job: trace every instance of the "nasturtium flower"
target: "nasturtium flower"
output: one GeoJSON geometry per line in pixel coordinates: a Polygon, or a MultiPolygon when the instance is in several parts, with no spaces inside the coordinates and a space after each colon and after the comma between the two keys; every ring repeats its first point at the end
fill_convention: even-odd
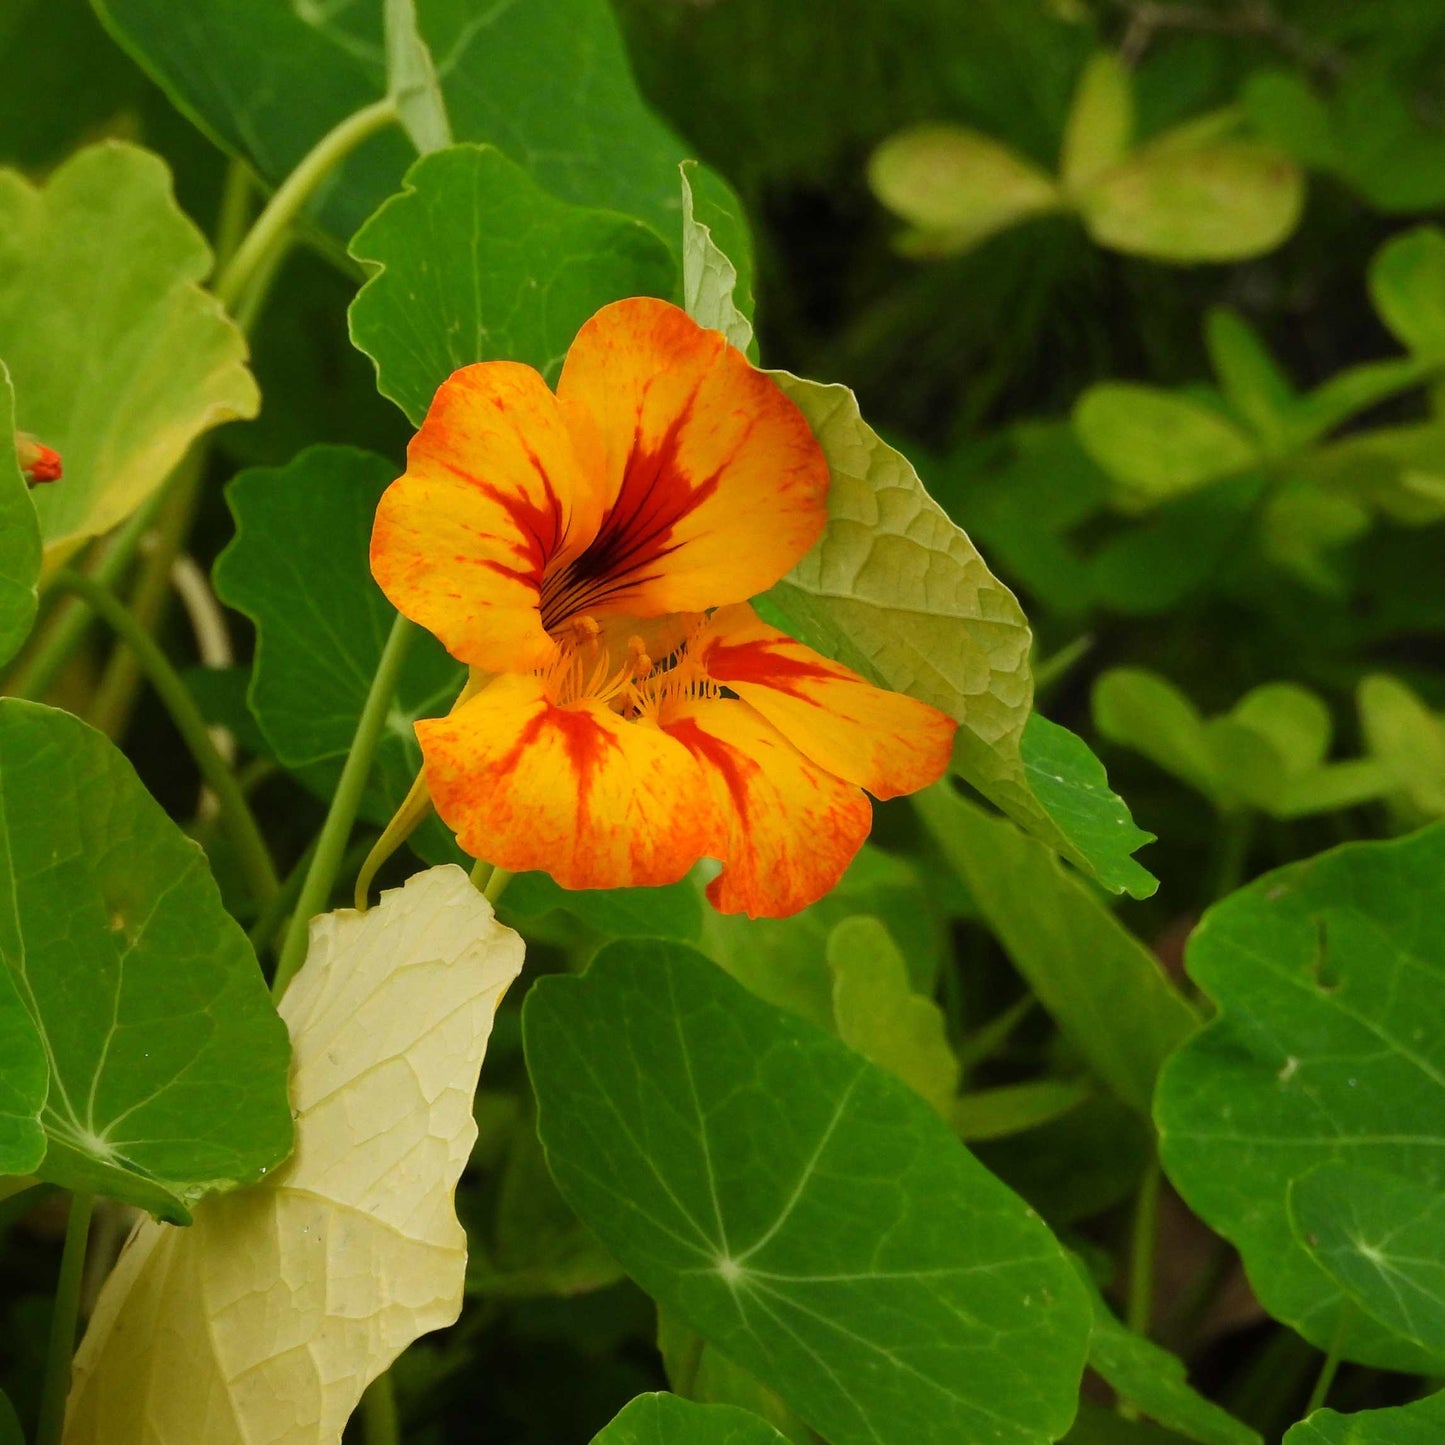
{"type": "Polygon", "coordinates": [[[925,702],[882,690],[763,622],[747,601],[775,584],[810,548],[825,528],[829,467],[801,412],[719,334],[661,300],[629,299],[604,308],[582,327],[568,353],[554,394],[534,369],[510,362],[483,362],[457,370],[440,388],[408,452],[407,472],[383,494],[372,535],[371,569],[392,603],[471,667],[470,683],[448,717],[416,724],[431,801],[466,851],[511,871],[544,870],[568,889],[675,883],[704,856],[723,863],[707,894],[719,910],[782,917],[816,900],[835,884],[870,831],[870,801],[918,790],[942,775],[956,725],[925,702]]]}

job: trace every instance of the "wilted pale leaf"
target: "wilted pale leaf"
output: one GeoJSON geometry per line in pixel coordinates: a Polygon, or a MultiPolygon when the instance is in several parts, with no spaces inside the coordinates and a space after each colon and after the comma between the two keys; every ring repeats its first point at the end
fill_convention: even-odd
{"type": "Polygon", "coordinates": [[[911,128],[887,139],[873,154],[867,171],[872,189],[882,203],[916,229],[903,241],[907,249],[916,253],[943,254],[962,251],[1029,216],[1057,209],[1063,202],[1054,180],[1011,150],[987,136],[959,126],[936,124],[911,128]]]}
{"type": "Polygon", "coordinates": [[[41,190],[13,171],[0,172],[0,350],[15,380],[19,425],[62,453],[66,475],[34,493],[48,566],[53,566],[82,541],[119,523],[159,485],[196,436],[224,421],[255,415],[260,399],[246,362],[246,342],[215,299],[197,285],[212,265],[207,244],[173,198],[169,174],[161,159],[129,144],[107,143],[81,151],[54,172],[41,190]]]}
{"type": "Polygon", "coordinates": [[[1297,224],[1304,199],[1304,178],[1287,153],[1260,141],[1218,135],[1207,117],[1164,135],[1098,177],[1078,199],[1086,228],[1099,244],[1124,252],[1175,263],[1234,261],[1266,253],[1285,239],[1297,224]]]}
{"type": "Polygon", "coordinates": [[[29,634],[37,609],[36,583],[41,567],[41,546],[36,513],[12,443],[15,426],[13,389],[5,365],[0,360],[0,665],[14,656],[29,634]]]}
{"type": "Polygon", "coordinates": [[[1115,504],[1128,511],[1141,511],[1245,469],[1260,459],[1257,443],[1215,409],[1184,396],[1147,385],[1110,382],[1088,388],[1074,408],[1074,429],[1087,452],[1116,482],[1115,504]]]}
{"type": "Polygon", "coordinates": [[[1134,123],[1133,84],[1129,70],[1114,53],[1101,51],[1091,57],[1084,69],[1073,98],[1061,148],[1060,169],[1062,184],[1072,191],[1086,186],[1125,158],[1131,142],[1134,123]]]}
{"type": "Polygon", "coordinates": [[[364,1388],[416,1336],[454,1321],[462,1299],[466,1244],[451,1198],[476,1134],[471,1102],[498,1001],[522,965],[522,940],[499,925],[462,870],[448,865],[416,876],[365,915],[345,910],[313,921],[309,958],[280,1005],[292,1035],[296,1152],[269,1182],[199,1207],[188,1230],[143,1222],[104,1289],[78,1354],[64,1442],[73,1445],[335,1445],[364,1388]]]}
{"type": "Polygon", "coordinates": [[[683,162],[680,168],[683,204],[683,280],[684,306],[690,316],[702,325],[722,332],[733,346],[747,354],[753,341],[753,329],[749,316],[737,305],[738,273],[732,261],[713,240],[711,230],[696,217],[694,196],[688,173],[696,167],[696,162],[683,162]]]}

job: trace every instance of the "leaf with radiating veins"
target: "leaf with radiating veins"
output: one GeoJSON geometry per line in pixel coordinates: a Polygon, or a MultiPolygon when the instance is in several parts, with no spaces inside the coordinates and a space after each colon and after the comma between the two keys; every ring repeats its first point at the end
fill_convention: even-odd
{"type": "Polygon", "coordinates": [[[461,869],[447,865],[415,876],[365,915],[347,909],[313,921],[309,956],[280,1005],[292,1036],[296,1152],[268,1182],[199,1207],[188,1230],[145,1221],[131,1238],[101,1295],[77,1358],[64,1445],[196,1445],[335,1445],[363,1390],[418,1335],[453,1322],[462,1301],[467,1239],[453,1207],[453,1193],[477,1133],[471,1104],[497,1005],[523,964],[522,940],[500,925],[461,869]]]}

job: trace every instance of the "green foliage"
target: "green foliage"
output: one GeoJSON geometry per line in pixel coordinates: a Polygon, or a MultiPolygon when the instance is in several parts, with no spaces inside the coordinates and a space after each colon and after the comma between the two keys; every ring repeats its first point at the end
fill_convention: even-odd
{"type": "Polygon", "coordinates": [[[121,522],[153,492],[198,435],[224,421],[254,415],[260,400],[245,363],[246,346],[238,330],[197,283],[210,271],[211,257],[203,238],[175,203],[166,166],[156,157],[134,147],[111,143],[78,152],[37,189],[15,172],[0,172],[0,348],[16,387],[18,425],[63,454],[64,480],[34,495],[49,564],[63,558],[81,542],[121,522]]]}
{"type": "Polygon", "coordinates": [[[532,365],[554,384],[569,343],[583,322],[608,301],[622,295],[670,295],[675,285],[675,266],[662,240],[645,226],[616,214],[557,201],[501,152],[491,147],[457,146],[423,158],[408,171],[403,192],[382,206],[352,240],[351,254],[378,270],[351,305],[352,340],[376,362],[379,389],[419,425],[437,388],[451,372],[471,362],[503,358],[532,365]]]}
{"type": "Polygon", "coordinates": [[[834,1440],[944,1441],[984,1427],[1003,1442],[1057,1439],[1072,1415],[1088,1312],[1072,1268],[1034,1216],[970,1158],[918,1096],[821,1032],[753,998],[705,960],[676,945],[639,943],[605,949],[582,979],[544,981],[533,987],[525,1011],[528,1063],[540,1104],[539,1130],[563,1194],[639,1282],[834,1440]]]}
{"type": "Polygon", "coordinates": [[[698,1405],[665,1393],[635,1398],[594,1440],[592,1445],[771,1445],[776,1445],[784,1439],[765,1422],[745,1411],[724,1405],[698,1405]]]}
{"type": "MultiPolygon", "coordinates": [[[[48,1145],[36,1173],[53,1182],[122,1199],[182,1223],[196,1198],[252,1181],[286,1157],[292,1140],[286,1094],[287,1043],[244,936],[224,910],[200,850],[164,816],[122,756],[99,734],[65,713],[12,699],[0,704],[0,843],[10,884],[0,909],[0,952],[48,1063],[49,1087],[39,1116],[48,1145]]],[[[13,1007],[7,1008],[8,1031],[14,1033],[13,1007]]]]}
{"type": "Polygon", "coordinates": [[[1445,1423],[1445,1394],[1437,1394],[1411,1404],[1390,1409],[1370,1410],[1351,1415],[1343,1415],[1331,1410],[1318,1411],[1290,1430],[1285,1438],[1285,1445],[1433,1445],[1445,1423]]]}
{"type": "MultiPolygon", "coordinates": [[[[1318,1166],[1340,1163],[1390,1174],[1438,1191],[1436,1121],[1443,1118],[1437,1035],[1430,1022],[1444,962],[1433,920],[1440,905],[1445,828],[1438,826],[1394,842],[1349,845],[1266,876],[1212,909],[1190,941],[1189,973],[1217,1004],[1221,1015],[1178,1053],[1161,1078],[1156,1104],[1164,1167],[1191,1207],[1240,1248],[1256,1290],[1270,1311],[1324,1348],[1335,1339],[1347,1295],[1290,1225],[1290,1191],[1318,1166]]],[[[1388,1328],[1363,1318],[1344,1332],[1344,1356],[1409,1370],[1421,1366],[1423,1351],[1388,1328]]]]}
{"type": "MultiPolygon", "coordinates": [[[[41,545],[38,524],[26,483],[13,450],[0,445],[0,663],[7,662],[22,645],[31,628],[37,608],[36,582],[41,568],[41,545]]],[[[10,437],[16,430],[13,388],[4,364],[0,361],[0,438],[10,437]]]]}

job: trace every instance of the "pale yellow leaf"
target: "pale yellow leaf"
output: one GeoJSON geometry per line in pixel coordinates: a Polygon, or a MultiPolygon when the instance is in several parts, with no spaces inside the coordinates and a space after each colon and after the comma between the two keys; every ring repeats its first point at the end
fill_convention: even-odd
{"type": "Polygon", "coordinates": [[[280,1005],[293,1039],[292,1100],[296,1116],[296,1151],[268,1183],[202,1202],[189,1229],[143,1221],[102,1292],[77,1358],[64,1445],[335,1445],[364,1388],[418,1335],[453,1322],[461,1306],[466,1240],[452,1196],[476,1135],[471,1103],[497,1004],[522,965],[523,946],[456,866],[418,874],[365,915],[347,909],[313,921],[309,957],[280,1005]]]}
{"type": "Polygon", "coordinates": [[[1128,69],[1116,55],[1103,50],[1092,56],[1084,69],[1072,100],[1061,149],[1060,168],[1062,185],[1071,191],[1087,185],[1127,156],[1134,128],[1133,80],[1128,69]]]}

